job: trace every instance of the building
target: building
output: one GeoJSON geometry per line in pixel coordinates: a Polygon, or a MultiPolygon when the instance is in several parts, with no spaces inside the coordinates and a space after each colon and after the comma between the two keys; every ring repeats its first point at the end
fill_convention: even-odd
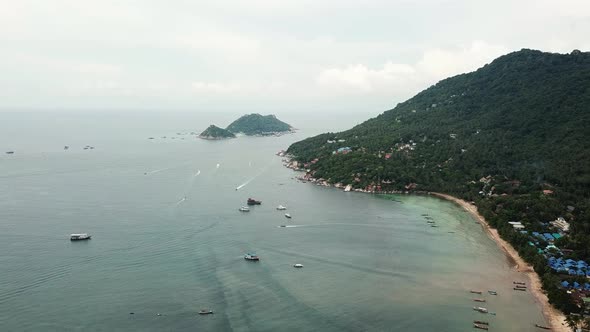
{"type": "Polygon", "coordinates": [[[558,229],[563,232],[569,232],[570,224],[562,217],[560,217],[555,220],[556,221],[551,221],[550,224],[558,229]]]}

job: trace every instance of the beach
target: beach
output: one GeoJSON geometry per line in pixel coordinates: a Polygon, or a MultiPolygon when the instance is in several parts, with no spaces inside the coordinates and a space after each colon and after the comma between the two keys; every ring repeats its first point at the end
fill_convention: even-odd
{"type": "Polygon", "coordinates": [[[571,332],[565,321],[565,315],[550,304],[548,299],[542,288],[542,284],[540,278],[531,265],[527,263],[521,258],[516,250],[510,244],[500,237],[498,231],[490,226],[482,215],[478,211],[476,206],[468,202],[447,194],[437,193],[430,193],[431,195],[456,203],[478,220],[486,232],[490,237],[506,254],[509,260],[515,264],[514,269],[528,279],[529,283],[529,289],[535,300],[541,307],[543,315],[550,325],[553,331],[566,332],[571,332]]]}

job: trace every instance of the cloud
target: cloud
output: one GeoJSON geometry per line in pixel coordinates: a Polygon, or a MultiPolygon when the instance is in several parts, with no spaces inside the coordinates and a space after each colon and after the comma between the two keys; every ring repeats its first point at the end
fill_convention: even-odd
{"type": "Polygon", "coordinates": [[[239,84],[231,83],[206,82],[205,82],[191,82],[191,87],[194,92],[198,94],[203,94],[207,95],[216,94],[230,94],[240,93],[244,90],[239,84]]]}
{"type": "Polygon", "coordinates": [[[502,46],[488,44],[479,40],[465,47],[446,49],[438,48],[430,49],[424,52],[420,60],[412,64],[387,62],[379,68],[373,69],[363,64],[357,64],[325,69],[316,76],[316,85],[334,94],[389,94],[400,93],[405,94],[414,93],[447,77],[475,70],[499,56],[508,52],[506,48],[502,46]]]}

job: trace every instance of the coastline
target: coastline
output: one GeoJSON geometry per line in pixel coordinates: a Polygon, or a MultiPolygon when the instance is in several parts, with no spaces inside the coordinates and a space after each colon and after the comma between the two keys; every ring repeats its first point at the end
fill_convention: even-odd
{"type": "Polygon", "coordinates": [[[551,327],[553,331],[564,332],[571,332],[565,321],[565,315],[553,307],[550,303],[545,293],[543,292],[541,280],[531,265],[526,263],[519,255],[517,251],[507,242],[501,238],[497,230],[490,227],[484,217],[478,212],[477,207],[465,201],[450,195],[439,193],[431,192],[430,195],[455,203],[471,214],[482,226],[488,235],[515,265],[514,269],[528,279],[530,285],[529,289],[534,299],[540,305],[543,315],[551,327]]]}

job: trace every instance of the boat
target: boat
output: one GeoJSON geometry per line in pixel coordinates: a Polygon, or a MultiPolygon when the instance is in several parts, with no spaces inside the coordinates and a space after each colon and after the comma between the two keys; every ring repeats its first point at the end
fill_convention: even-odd
{"type": "Polygon", "coordinates": [[[250,208],[246,206],[243,206],[239,208],[239,211],[244,212],[249,212],[250,210],[250,208]]]}
{"type": "Polygon", "coordinates": [[[485,325],[489,325],[489,322],[486,321],[474,320],[473,323],[478,324],[485,325]]]}
{"type": "Polygon", "coordinates": [[[79,233],[77,234],[71,234],[70,236],[70,240],[73,241],[90,240],[92,236],[85,233],[79,233]]]}
{"type": "Polygon", "coordinates": [[[482,294],[482,291],[472,290],[470,290],[470,293],[478,294],[482,294]]]}
{"type": "Polygon", "coordinates": [[[290,214],[288,212],[287,214],[286,212],[285,217],[289,219],[292,218],[290,214]]]}
{"type": "Polygon", "coordinates": [[[543,326],[538,324],[535,324],[535,327],[547,330],[551,330],[552,328],[547,326],[543,326]]]}
{"type": "Polygon", "coordinates": [[[198,313],[201,315],[206,315],[215,313],[211,310],[207,309],[201,309],[198,313]]]}
{"type": "Polygon", "coordinates": [[[247,253],[244,257],[245,260],[255,261],[259,261],[259,256],[254,253],[247,253]]]}
{"type": "Polygon", "coordinates": [[[248,198],[247,203],[249,205],[261,205],[261,201],[253,199],[254,198],[248,198]]]}
{"type": "Polygon", "coordinates": [[[293,265],[295,268],[301,268],[304,266],[302,264],[298,263],[297,263],[293,265]]]}
{"type": "Polygon", "coordinates": [[[286,206],[280,205],[275,209],[280,210],[285,210],[288,208],[284,207],[286,206]]]}
{"type": "Polygon", "coordinates": [[[489,327],[485,325],[479,324],[473,324],[473,327],[479,329],[485,330],[489,330],[489,327]]]}
{"type": "Polygon", "coordinates": [[[488,290],[488,293],[491,295],[497,295],[497,292],[492,290],[488,290]]]}
{"type": "Polygon", "coordinates": [[[473,301],[478,302],[486,302],[486,300],[482,298],[473,298],[473,301]]]}
{"type": "Polygon", "coordinates": [[[473,307],[473,310],[477,311],[481,313],[486,313],[488,312],[487,308],[481,307],[473,307]]]}

